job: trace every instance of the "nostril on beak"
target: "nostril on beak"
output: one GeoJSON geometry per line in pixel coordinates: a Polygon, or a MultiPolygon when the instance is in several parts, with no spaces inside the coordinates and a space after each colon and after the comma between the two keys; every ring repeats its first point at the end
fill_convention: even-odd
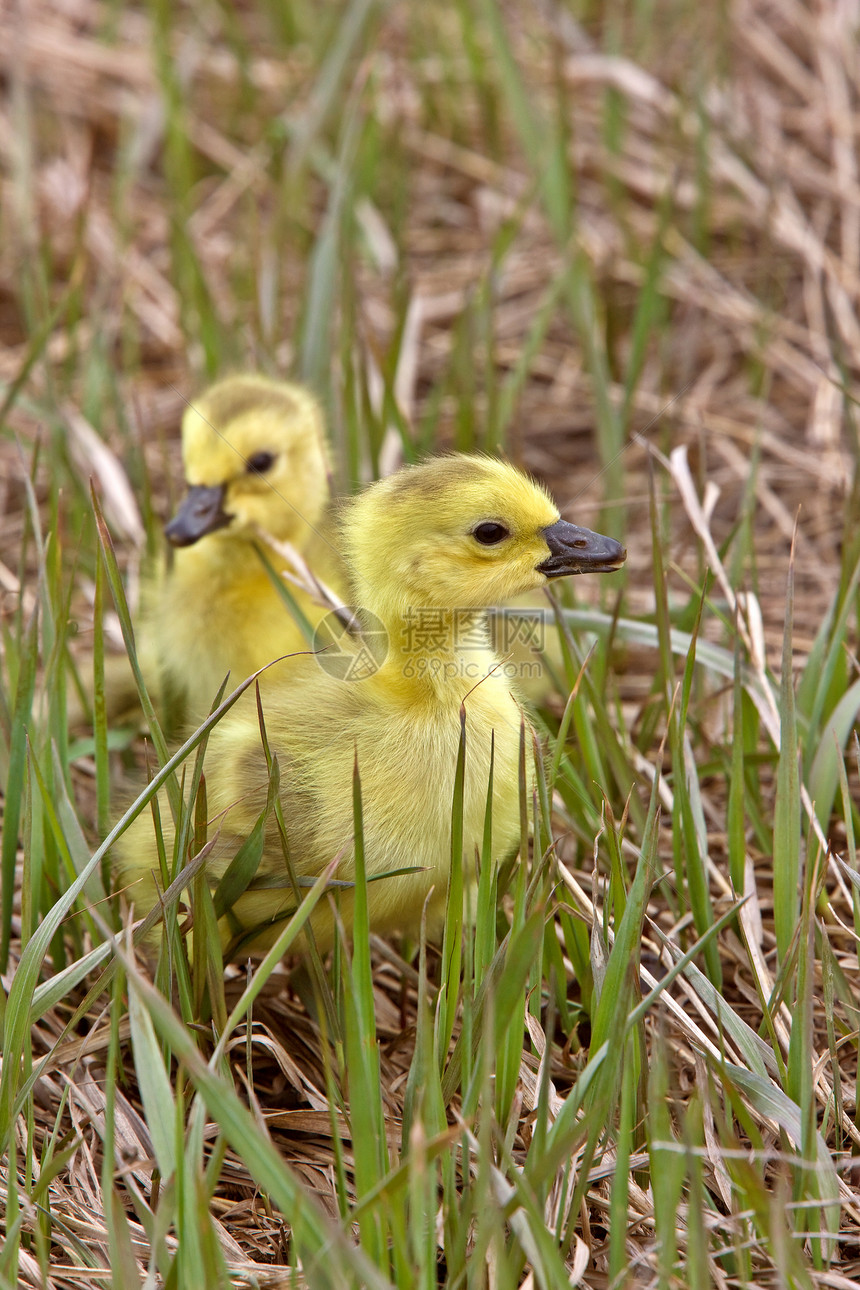
{"type": "Polygon", "coordinates": [[[584,572],[610,572],[618,569],[624,561],[626,553],[620,543],[611,538],[590,531],[563,520],[541,530],[551,553],[549,559],[536,567],[549,578],[584,572]]]}

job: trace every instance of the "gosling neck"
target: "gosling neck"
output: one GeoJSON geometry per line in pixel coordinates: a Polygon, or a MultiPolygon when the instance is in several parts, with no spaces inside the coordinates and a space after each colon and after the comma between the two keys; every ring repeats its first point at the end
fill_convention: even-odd
{"type": "MultiPolygon", "coordinates": [[[[200,570],[202,576],[210,576],[216,579],[246,578],[257,573],[266,576],[257,549],[261,549],[276,569],[284,563],[283,557],[278,554],[276,540],[267,541],[264,531],[252,531],[229,526],[215,533],[209,534],[190,546],[177,548],[174,557],[177,568],[195,569],[200,570]]],[[[302,541],[303,535],[296,535],[292,540],[294,544],[302,541]]]]}

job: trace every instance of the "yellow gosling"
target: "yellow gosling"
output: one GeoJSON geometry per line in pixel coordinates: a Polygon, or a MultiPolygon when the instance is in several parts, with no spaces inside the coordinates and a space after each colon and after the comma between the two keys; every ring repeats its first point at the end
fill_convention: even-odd
{"type": "MultiPolygon", "coordinates": [[[[326,540],[324,512],[329,501],[329,471],[321,411],[314,397],[302,386],[248,374],[230,377],[209,388],[186,410],[182,428],[183,463],[188,492],[164,533],[176,549],[172,570],[149,594],[141,631],[144,662],[162,690],[195,721],[204,718],[228,670],[234,685],[281,654],[309,648],[301,631],[261,563],[255,543],[278,571],[287,563],[276,545],[289,542],[327,582],[338,582],[339,568],[332,543],[326,540]]],[[[327,611],[306,592],[290,584],[289,589],[307,619],[314,623],[327,611]]]]}
{"type": "MultiPolygon", "coordinates": [[[[619,543],[563,521],[546,490],[505,462],[473,456],[449,456],[406,468],[369,488],[341,511],[340,536],[364,638],[347,646],[282,664],[281,683],[266,694],[265,719],[270,749],[280,763],[280,793],[292,862],[303,879],[313,879],[337,855],[343,855],[335,877],[348,882],[354,878],[352,783],[356,757],[362,784],[366,860],[369,877],[418,866],[421,872],[382,878],[367,887],[373,929],[415,929],[431,889],[430,916],[437,919],[444,909],[450,861],[452,796],[460,730],[460,705],[466,705],[466,745],[463,861],[469,874],[482,839],[491,750],[494,739],[493,851],[497,858],[512,853],[519,839],[518,756],[521,723],[527,720],[488,637],[484,610],[563,575],[617,570],[627,555],[619,543]]],[[[227,716],[211,735],[205,766],[212,835],[219,830],[206,872],[213,890],[264,807],[267,772],[256,715],[246,709],[227,716]]],[[[287,876],[280,837],[270,817],[258,873],[222,923],[225,946],[242,930],[258,950],[271,943],[295,903],[287,876]]],[[[121,839],[115,877],[139,917],[155,904],[157,858],[149,812],[121,839]]],[[[321,945],[329,945],[335,928],[331,908],[319,906],[312,926],[321,945]]],[[[340,915],[348,930],[352,920],[352,896],[340,894],[340,915]]]]}

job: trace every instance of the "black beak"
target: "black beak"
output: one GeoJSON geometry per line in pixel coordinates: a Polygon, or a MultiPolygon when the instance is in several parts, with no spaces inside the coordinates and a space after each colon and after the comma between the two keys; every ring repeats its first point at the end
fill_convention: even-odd
{"type": "Polygon", "coordinates": [[[626,559],[626,549],[616,540],[577,526],[561,519],[541,531],[551,553],[549,557],[537,566],[537,570],[549,578],[592,572],[610,572],[619,569],[626,559]]]}
{"type": "Polygon", "coordinates": [[[165,527],[164,532],[172,546],[181,547],[192,545],[204,536],[229,524],[233,518],[223,510],[225,486],[191,486],[176,514],[165,527]]]}

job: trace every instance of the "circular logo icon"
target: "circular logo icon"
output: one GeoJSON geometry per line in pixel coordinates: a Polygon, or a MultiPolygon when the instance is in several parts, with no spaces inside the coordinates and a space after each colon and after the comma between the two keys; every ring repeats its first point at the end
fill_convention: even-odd
{"type": "Polygon", "coordinates": [[[314,631],[313,646],[318,664],[325,672],[336,679],[349,682],[364,680],[373,675],[386,660],[389,646],[388,634],[382,622],[372,613],[345,605],[342,609],[328,613],[321,620],[314,631]]]}

